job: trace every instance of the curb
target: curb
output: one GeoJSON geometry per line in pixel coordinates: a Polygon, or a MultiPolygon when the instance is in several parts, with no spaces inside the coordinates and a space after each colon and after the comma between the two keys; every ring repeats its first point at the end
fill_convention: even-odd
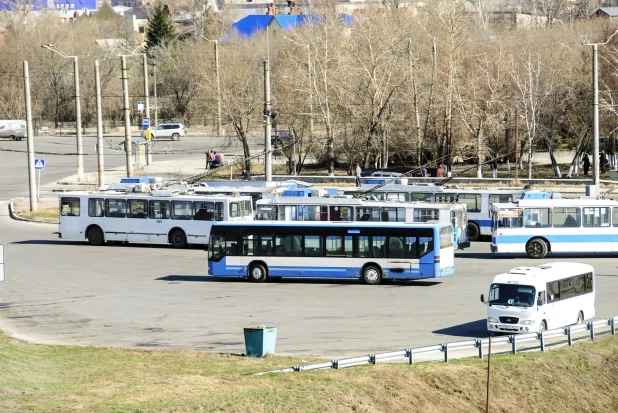
{"type": "Polygon", "coordinates": [[[10,218],[17,221],[36,223],[49,224],[59,224],[59,222],[50,222],[31,219],[21,217],[15,214],[13,210],[14,209],[13,202],[12,200],[8,202],[8,206],[9,214],[10,218]]]}

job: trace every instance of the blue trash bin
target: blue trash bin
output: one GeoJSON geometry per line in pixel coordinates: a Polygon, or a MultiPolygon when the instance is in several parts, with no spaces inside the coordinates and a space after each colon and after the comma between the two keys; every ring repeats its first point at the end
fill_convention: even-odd
{"type": "Polygon", "coordinates": [[[263,357],[269,353],[274,354],[275,352],[276,337],[277,333],[277,328],[273,327],[256,327],[244,328],[244,334],[246,349],[246,356],[263,357]]]}

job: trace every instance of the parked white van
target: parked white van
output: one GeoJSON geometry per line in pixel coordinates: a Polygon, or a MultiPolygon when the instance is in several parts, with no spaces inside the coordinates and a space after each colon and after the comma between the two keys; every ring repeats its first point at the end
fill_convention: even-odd
{"type": "Polygon", "coordinates": [[[487,302],[481,294],[481,301],[487,305],[487,328],[490,333],[505,333],[510,334],[525,333],[559,328],[572,324],[580,324],[585,320],[595,316],[595,286],[594,269],[591,265],[572,262],[554,262],[534,267],[519,267],[495,276],[490,287],[487,302]]]}
{"type": "Polygon", "coordinates": [[[0,120],[0,138],[8,138],[11,140],[21,140],[26,138],[26,121],[22,120],[0,120]]]}

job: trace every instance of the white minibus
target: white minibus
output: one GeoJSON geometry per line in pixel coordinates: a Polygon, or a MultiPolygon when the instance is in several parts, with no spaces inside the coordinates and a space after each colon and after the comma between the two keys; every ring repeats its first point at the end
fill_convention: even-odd
{"type": "Polygon", "coordinates": [[[595,288],[594,269],[591,265],[573,262],[554,262],[534,267],[519,267],[495,276],[490,287],[487,302],[481,294],[481,301],[487,305],[487,328],[490,333],[503,333],[512,334],[533,332],[559,328],[572,324],[580,324],[585,320],[595,316],[595,288]]]}

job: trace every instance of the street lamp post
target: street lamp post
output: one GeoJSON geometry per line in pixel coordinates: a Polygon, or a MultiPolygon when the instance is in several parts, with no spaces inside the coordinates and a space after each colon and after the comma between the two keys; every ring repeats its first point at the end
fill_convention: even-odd
{"type": "Polygon", "coordinates": [[[96,59],[94,64],[95,70],[95,80],[96,102],[97,124],[97,149],[98,171],[98,176],[99,188],[105,185],[104,171],[103,134],[102,115],[101,92],[99,69],[99,61],[96,59]]]}
{"type": "Polygon", "coordinates": [[[156,59],[153,59],[153,82],[154,104],[154,125],[158,125],[158,111],[157,90],[156,69],[156,59]]]}
{"type": "Polygon", "coordinates": [[[51,44],[49,44],[40,46],[58,54],[65,58],[73,58],[73,64],[75,88],[75,98],[76,120],[76,129],[77,151],[77,169],[78,181],[84,181],[83,152],[82,134],[81,115],[80,97],[79,78],[78,56],[69,56],[51,44]]]}
{"type": "Polygon", "coordinates": [[[125,146],[124,148],[126,152],[126,165],[127,177],[129,178],[133,176],[132,153],[132,141],[130,127],[130,111],[128,91],[128,82],[126,60],[126,56],[122,55],[121,58],[122,80],[124,113],[125,123],[125,146]]]}
{"type": "Polygon", "coordinates": [[[269,61],[264,61],[264,94],[265,98],[264,105],[264,115],[265,121],[264,128],[265,150],[265,160],[264,164],[265,172],[265,181],[268,182],[272,181],[272,162],[271,139],[271,106],[270,83],[270,74],[269,61]]]}
{"type": "Polygon", "coordinates": [[[597,193],[600,181],[599,174],[599,124],[598,101],[598,46],[607,44],[618,31],[617,29],[604,43],[589,43],[585,36],[580,37],[583,45],[592,46],[592,87],[593,91],[592,104],[592,126],[591,124],[593,143],[593,171],[592,175],[595,195],[597,193]]]}
{"type": "Polygon", "coordinates": [[[213,40],[209,39],[203,35],[195,33],[200,37],[210,42],[214,43],[215,66],[215,70],[217,90],[217,130],[218,136],[222,136],[223,133],[222,128],[222,113],[221,100],[220,77],[219,54],[218,44],[218,40],[213,40]]]}

